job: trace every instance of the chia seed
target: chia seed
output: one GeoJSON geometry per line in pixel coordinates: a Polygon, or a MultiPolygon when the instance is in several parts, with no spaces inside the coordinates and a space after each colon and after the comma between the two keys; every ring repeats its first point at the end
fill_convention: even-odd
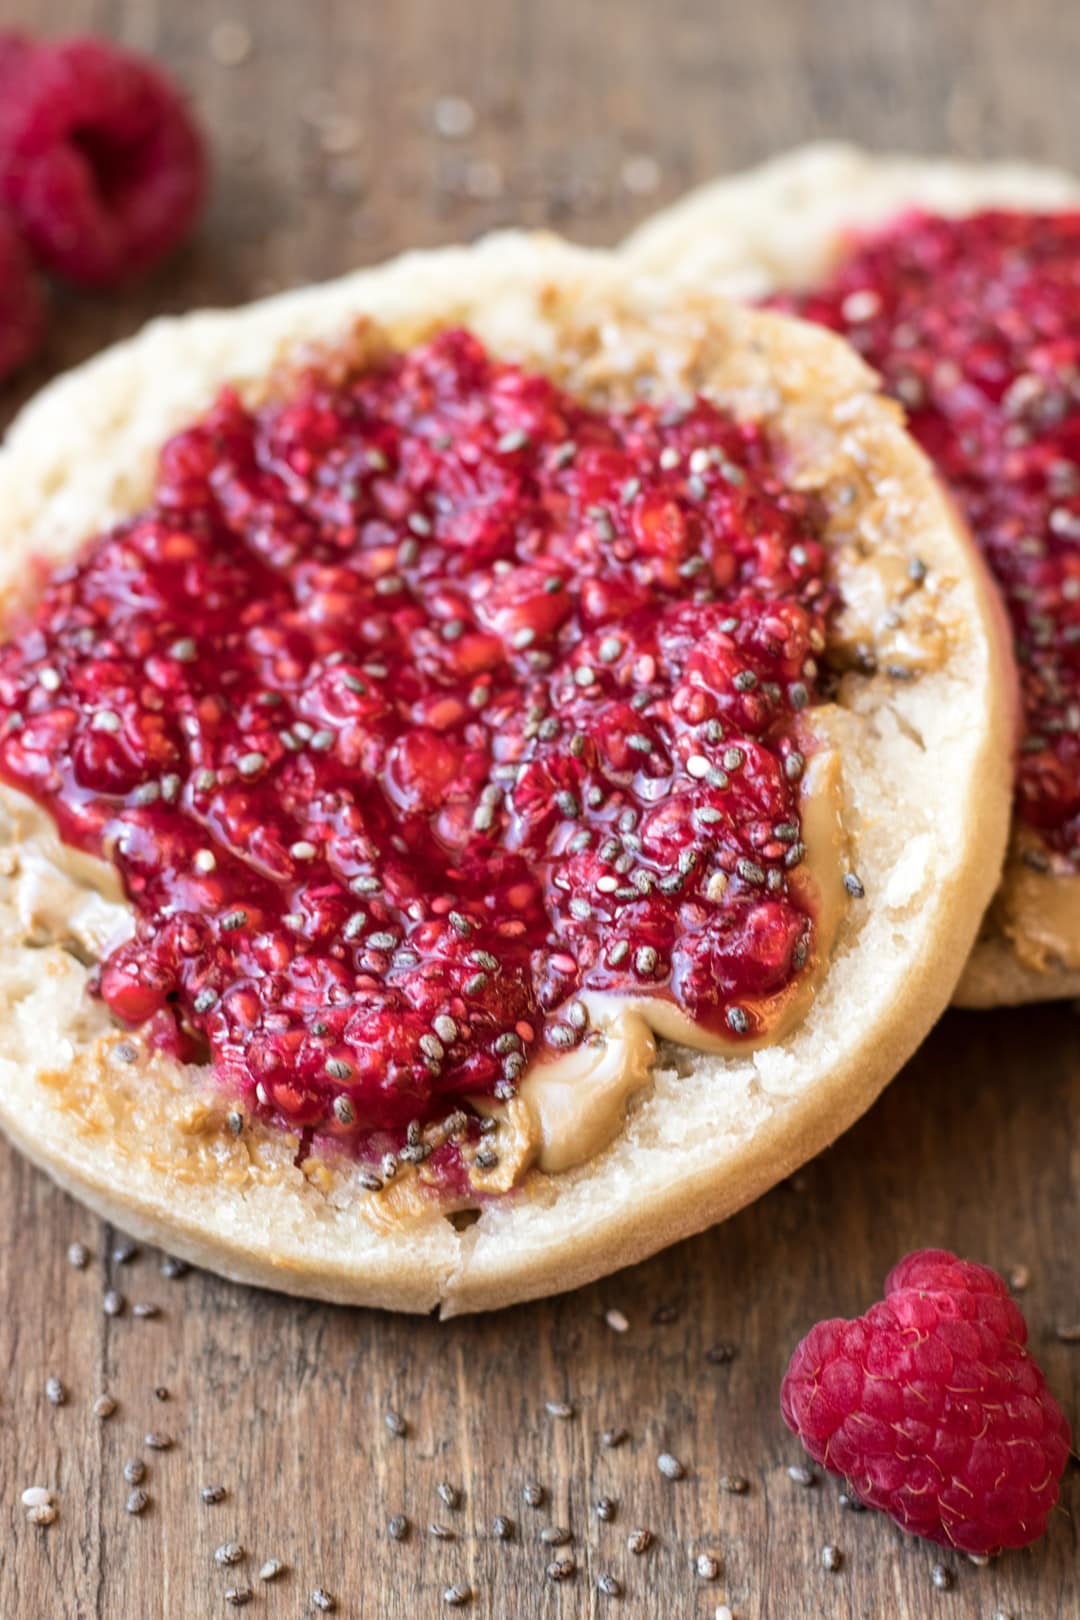
{"type": "Polygon", "coordinates": [[[230,1567],[241,1561],[246,1555],[245,1550],[241,1544],[234,1542],[229,1542],[219,1546],[214,1553],[214,1560],[220,1567],[230,1567]]]}
{"type": "Polygon", "coordinates": [[[393,1515],[388,1522],[388,1532],[390,1539],[396,1542],[404,1542],[409,1535],[410,1525],[408,1518],[404,1515],[393,1515]]]}
{"type": "Polygon", "coordinates": [[[206,1505],[215,1505],[224,1500],[226,1493],[225,1487],[219,1484],[202,1486],[199,1493],[201,1501],[206,1505]]]}
{"type": "Polygon", "coordinates": [[[601,1444],[607,1449],[614,1449],[620,1447],[629,1437],[629,1432],[625,1428],[617,1427],[604,1430],[601,1435],[601,1444]]]}
{"type": "Polygon", "coordinates": [[[572,1578],[576,1571],[576,1560],[572,1557],[568,1556],[551,1561],[546,1567],[545,1573],[548,1580],[556,1583],[560,1583],[572,1578]]]}
{"type": "Polygon", "coordinates": [[[525,1504],[531,1508],[538,1508],[544,1503],[546,1494],[543,1486],[536,1482],[527,1482],[522,1489],[522,1494],[525,1504]]]}
{"type": "Polygon", "coordinates": [[[388,1409],[384,1416],[384,1423],[390,1434],[397,1438],[404,1438],[408,1432],[408,1425],[402,1415],[394,1409],[388,1409]]]}
{"type": "Polygon", "coordinates": [[[126,1303],[124,1296],[115,1290],[108,1290],[103,1297],[102,1307],[105,1314],[110,1317],[117,1317],[123,1314],[126,1303]]]}
{"type": "Polygon", "coordinates": [[[703,1552],[697,1557],[695,1566],[698,1577],[706,1582],[712,1582],[718,1579],[720,1572],[720,1561],[714,1556],[703,1552]]]}
{"type": "Polygon", "coordinates": [[[936,1590],[949,1591],[955,1584],[955,1577],[952,1571],[940,1564],[935,1564],[931,1570],[931,1581],[936,1590]]]}
{"type": "Polygon", "coordinates": [[[640,1527],[628,1534],[627,1545],[629,1552],[635,1556],[640,1556],[647,1552],[653,1541],[653,1534],[648,1528],[640,1527]]]}
{"type": "Polygon", "coordinates": [[[601,1522],[608,1523],[613,1522],[616,1516],[617,1506],[612,1498],[605,1496],[600,1496],[595,1503],[596,1516],[601,1522]]]}
{"type": "Polygon", "coordinates": [[[622,1584],[614,1575],[608,1572],[602,1572],[597,1577],[597,1589],[603,1595],[611,1597],[620,1597],[623,1592],[622,1584]]]}
{"type": "Polygon", "coordinates": [[[495,1516],[492,1522],[492,1533],[497,1540],[508,1541],[514,1538],[516,1528],[513,1520],[506,1516],[500,1514],[495,1516]]]}
{"type": "Polygon", "coordinates": [[[822,1567],[829,1572],[836,1572],[841,1568],[843,1560],[840,1550],[834,1544],[827,1544],[822,1547],[821,1554],[822,1567]]]}
{"type": "Polygon", "coordinates": [[[130,1515],[140,1515],[149,1506],[150,1498],[147,1492],[140,1487],[131,1491],[126,1499],[125,1510],[130,1515]]]}
{"type": "Polygon", "coordinates": [[[69,1265],[76,1269],[85,1269],[89,1261],[89,1252],[83,1244],[78,1242],[73,1242],[67,1248],[67,1258],[69,1265]]]}
{"type": "Polygon", "coordinates": [[[657,1465],[660,1472],[669,1480],[679,1480],[685,1477],[685,1469],[682,1463],[670,1453],[661,1453],[657,1459],[657,1465]]]}
{"type": "Polygon", "coordinates": [[[45,1389],[46,1398],[51,1405],[58,1407],[67,1403],[67,1392],[62,1380],[55,1376],[51,1376],[46,1380],[45,1389]]]}

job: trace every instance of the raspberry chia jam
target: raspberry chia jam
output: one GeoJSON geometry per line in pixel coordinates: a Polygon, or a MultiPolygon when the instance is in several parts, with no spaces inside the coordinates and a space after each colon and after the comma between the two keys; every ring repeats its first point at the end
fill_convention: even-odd
{"type": "Polygon", "coordinates": [[[473,1094],[509,1098],[528,1064],[591,1040],[584,990],[670,997],[695,1022],[737,1040],[762,1036],[761,1000],[793,983],[813,950],[814,918],[792,877],[803,861],[799,789],[806,747],[800,711],[821,698],[818,664],[829,606],[818,498],[786,488],[779,454],[760,425],[738,424],[705,399],[604,411],[578,402],[548,379],[491,358],[471,335],[457,330],[359,369],[324,363],[256,409],[226,390],[208,413],[163,448],[151,503],[50,574],[34,611],[0,652],[0,777],[47,809],[67,843],[115,863],[135,915],[135,934],[101,964],[100,991],[115,1017],[187,1060],[211,1061],[229,1091],[264,1118],[368,1154],[408,1125],[442,1118],[473,1094]]]}
{"type": "Polygon", "coordinates": [[[942,472],[966,515],[1005,599],[1019,660],[1024,719],[1017,783],[1017,813],[1066,867],[1080,865],[1080,212],[1040,215],[994,211],[954,220],[915,212],[877,234],[853,241],[826,284],[812,291],[778,297],[773,303],[841,332],[883,376],[888,390],[907,407],[910,427],[942,472]]]}

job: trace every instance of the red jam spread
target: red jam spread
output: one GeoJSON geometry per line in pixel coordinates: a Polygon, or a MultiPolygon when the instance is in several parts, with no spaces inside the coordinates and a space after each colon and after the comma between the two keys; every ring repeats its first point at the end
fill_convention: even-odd
{"type": "Polygon", "coordinates": [[[801,861],[799,711],[818,698],[817,665],[828,607],[818,498],[788,490],[765,430],[736,423],[701,397],[668,409],[591,410],[542,377],[495,360],[460,330],[358,369],[327,365],[294,380],[287,396],[250,410],[231,392],[162,450],[152,502],[50,575],[32,617],[0,652],[0,776],[48,809],[65,841],[115,863],[135,913],[135,934],[101,965],[100,992],[114,1015],[184,1057],[204,1059],[262,1117],[362,1146],[372,1134],[442,1117],[471,1093],[509,1097],[529,1061],[590,1039],[583,989],[668,995],[698,1022],[734,1037],[759,1035],[750,1001],[789,985],[808,961],[814,921],[788,883],[801,861]]]}
{"type": "Polygon", "coordinates": [[[947,480],[965,513],[1004,596],[1012,625],[1021,673],[1024,721],[1017,789],[1017,811],[1058,856],[1080,863],[1080,211],[1045,216],[990,211],[959,220],[909,214],[878,235],[854,243],[825,286],[775,302],[843,333],[884,377],[888,389],[906,406],[913,431],[947,480]]]}

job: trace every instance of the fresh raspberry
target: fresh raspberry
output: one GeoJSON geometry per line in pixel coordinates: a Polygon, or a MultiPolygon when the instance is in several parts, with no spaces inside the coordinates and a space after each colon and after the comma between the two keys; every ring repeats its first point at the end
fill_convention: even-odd
{"type": "Polygon", "coordinates": [[[7,215],[0,211],[0,381],[19,367],[36,349],[43,335],[45,310],[40,288],[35,278],[29,255],[15,227],[7,215]]]}
{"type": "Polygon", "coordinates": [[[200,207],[205,189],[206,167],[202,143],[181,97],[156,67],[144,59],[95,38],[75,38],[36,46],[9,34],[0,41],[0,162],[4,197],[34,254],[53,271],[85,286],[104,287],[129,280],[148,270],[184,236],[200,207]]]}
{"type": "Polygon", "coordinates": [[[910,1253],[887,1277],[884,1300],[855,1320],[835,1319],[818,1323],[795,1349],[781,1390],[781,1414],[815,1461],[847,1479],[863,1504],[886,1511],[903,1529],[970,1554],[985,1555],[1031,1543],[1045,1532],[1069,1453],[1070,1430],[1063,1413],[1046,1388],[1043,1373],[1026,1348],[1027,1326],[1001,1278],[991,1269],[940,1249],[910,1253]]]}

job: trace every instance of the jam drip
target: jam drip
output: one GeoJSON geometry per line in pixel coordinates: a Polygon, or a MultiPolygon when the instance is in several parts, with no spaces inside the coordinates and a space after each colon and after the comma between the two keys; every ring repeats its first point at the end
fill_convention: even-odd
{"type": "Polygon", "coordinates": [[[1067,864],[1080,862],[1080,212],[1042,216],[989,211],[959,220],[916,214],[902,218],[882,233],[853,245],[828,282],[816,290],[773,301],[844,334],[885,378],[886,387],[907,407],[910,425],[959,500],[1006,601],[1020,666],[1024,720],[1017,786],[1017,812],[1067,864]]]}
{"type": "Polygon", "coordinates": [[[295,380],[288,396],[251,411],[231,392],[162,451],[152,503],[49,577],[33,616],[0,653],[0,775],[49,810],[66,842],[115,862],[135,912],[135,935],[102,963],[99,988],[114,1015],[185,1057],[211,1057],[221,1078],[263,1116],[370,1149],[377,1133],[440,1117],[469,1093],[510,1096],[527,1063],[590,1038],[582,989],[667,995],[700,1023],[736,1039],[762,1033],[754,1000],[785,988],[808,960],[814,923],[788,880],[801,861],[798,712],[814,701],[828,597],[817,498],[787,489],[765,430],[734,422],[701,397],[669,409],[590,410],[544,378],[491,359],[468,333],[452,332],[358,372],[330,365],[295,380]]]}

